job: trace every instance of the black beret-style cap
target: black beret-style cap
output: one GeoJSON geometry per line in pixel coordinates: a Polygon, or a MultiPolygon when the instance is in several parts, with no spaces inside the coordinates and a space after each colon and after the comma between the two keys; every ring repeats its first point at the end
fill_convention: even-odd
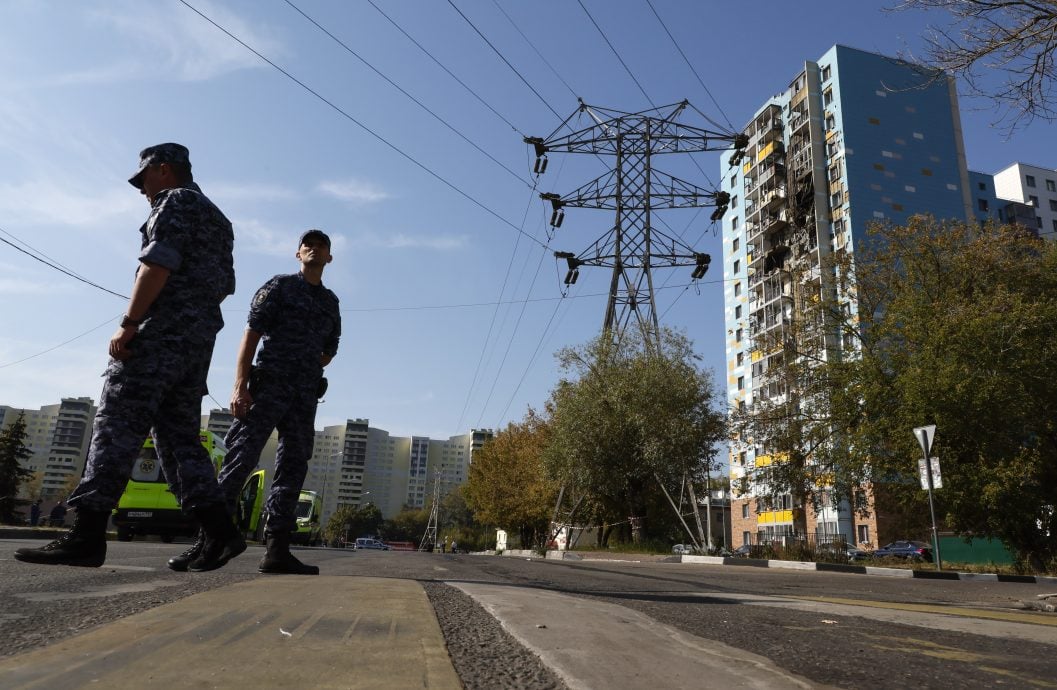
{"type": "Polygon", "coordinates": [[[134,175],[127,181],[138,189],[142,189],[142,175],[147,166],[165,163],[186,165],[190,170],[189,150],[183,145],[176,143],[164,143],[144,148],[140,153],[140,161],[138,169],[134,175]]]}

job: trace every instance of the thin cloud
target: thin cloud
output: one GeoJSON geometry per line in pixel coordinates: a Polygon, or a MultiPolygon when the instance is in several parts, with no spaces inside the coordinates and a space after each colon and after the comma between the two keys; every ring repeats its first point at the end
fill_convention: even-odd
{"type": "Polygon", "coordinates": [[[294,190],[289,188],[271,184],[244,184],[221,183],[217,184],[209,184],[208,189],[204,190],[208,196],[222,206],[224,201],[291,201],[299,199],[300,195],[294,190]]]}
{"type": "Polygon", "coordinates": [[[465,246],[469,236],[461,235],[416,236],[397,233],[389,237],[381,239],[381,246],[392,249],[424,249],[442,251],[451,251],[465,246]]]}
{"type": "Polygon", "coordinates": [[[0,211],[5,217],[21,223],[54,223],[77,227],[98,226],[104,220],[139,213],[144,216],[147,208],[144,199],[122,188],[101,193],[97,190],[76,190],[47,181],[33,180],[13,185],[0,185],[0,211]]]}
{"type": "Polygon", "coordinates": [[[342,181],[323,181],[318,186],[318,190],[327,195],[343,201],[358,204],[376,203],[391,198],[391,195],[371,183],[353,178],[342,181]]]}

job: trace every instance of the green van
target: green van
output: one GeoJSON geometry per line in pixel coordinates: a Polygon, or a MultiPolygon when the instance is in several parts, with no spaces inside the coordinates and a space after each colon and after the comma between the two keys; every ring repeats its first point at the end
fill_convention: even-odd
{"type": "MultiPolygon", "coordinates": [[[[258,470],[251,474],[243,488],[238,505],[238,525],[247,537],[264,542],[264,530],[263,504],[266,491],[264,470],[258,470]]],[[[291,537],[291,543],[315,546],[322,542],[321,521],[322,504],[321,497],[314,491],[301,490],[296,511],[297,527],[291,537]]]]}

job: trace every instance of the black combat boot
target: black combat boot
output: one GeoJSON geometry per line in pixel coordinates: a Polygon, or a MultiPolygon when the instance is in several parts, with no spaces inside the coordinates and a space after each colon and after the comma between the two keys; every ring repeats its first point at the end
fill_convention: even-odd
{"type": "Polygon", "coordinates": [[[188,570],[194,572],[212,571],[219,568],[246,550],[246,543],[224,505],[220,503],[195,509],[195,514],[198,519],[205,536],[200,554],[188,564],[188,570]]]}
{"type": "Polygon", "coordinates": [[[200,556],[205,543],[205,534],[203,529],[199,528],[197,532],[195,540],[191,547],[182,553],[169,559],[167,564],[170,569],[181,572],[188,570],[188,565],[200,556]]]}
{"type": "Polygon", "coordinates": [[[266,536],[267,551],[265,556],[259,564],[259,572],[267,574],[286,574],[319,575],[319,567],[305,564],[290,553],[290,542],[291,534],[287,531],[267,531],[266,536]]]}
{"type": "Polygon", "coordinates": [[[106,530],[111,511],[96,511],[80,507],[76,512],[75,521],[71,530],[58,539],[40,548],[21,548],[15,551],[15,558],[20,561],[41,564],[89,567],[101,567],[105,561],[107,549],[106,530]]]}

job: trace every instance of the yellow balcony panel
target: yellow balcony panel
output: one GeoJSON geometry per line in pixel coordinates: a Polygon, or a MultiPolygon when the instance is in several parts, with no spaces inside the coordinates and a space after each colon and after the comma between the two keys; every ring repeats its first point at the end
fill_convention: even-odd
{"type": "Polygon", "coordinates": [[[757,525],[774,524],[787,523],[791,524],[793,521],[793,510],[779,510],[777,511],[765,511],[757,514],[757,525]]]}
{"type": "Polygon", "coordinates": [[[757,161],[762,161],[774,151],[775,147],[775,142],[772,141],[761,149],[757,155],[757,161]]]}
{"type": "Polygon", "coordinates": [[[743,169],[743,174],[747,174],[751,169],[753,164],[752,161],[747,161],[743,166],[742,171],[743,169]]]}
{"type": "Polygon", "coordinates": [[[764,467],[777,463],[788,461],[788,453],[778,453],[773,455],[758,455],[755,459],[755,465],[757,468],[764,467]]]}
{"type": "Polygon", "coordinates": [[[760,360],[764,357],[764,353],[759,350],[753,350],[751,354],[751,361],[754,363],[760,360]]]}

